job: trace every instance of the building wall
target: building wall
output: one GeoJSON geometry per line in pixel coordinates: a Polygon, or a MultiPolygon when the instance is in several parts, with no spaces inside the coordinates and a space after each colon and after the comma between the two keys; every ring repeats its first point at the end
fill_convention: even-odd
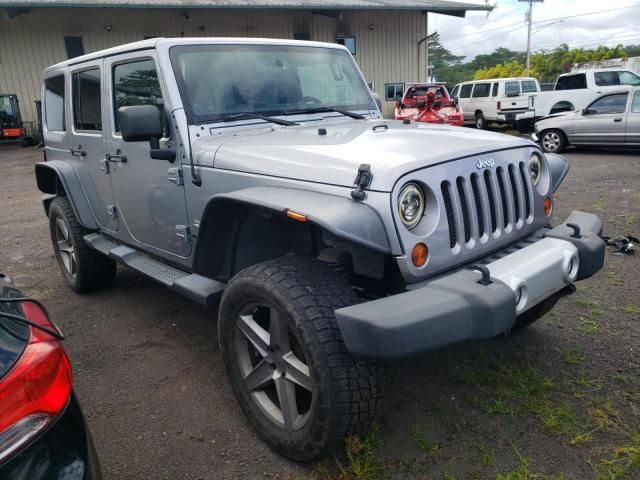
{"type": "Polygon", "coordinates": [[[87,53],[153,36],[175,37],[184,36],[239,36],[243,37],[294,38],[294,33],[308,33],[311,40],[333,42],[336,36],[356,36],[356,59],[368,80],[374,82],[375,90],[383,99],[385,116],[392,114],[393,103],[384,101],[384,85],[390,83],[424,80],[424,48],[418,53],[417,41],[426,36],[426,13],[406,11],[363,11],[345,12],[342,20],[302,11],[234,10],[191,10],[187,18],[177,10],[163,9],[83,8],[34,8],[28,13],[10,19],[0,11],[0,93],[14,93],[18,95],[24,121],[36,121],[35,100],[40,99],[41,72],[48,66],[67,59],[64,36],[81,36],[87,53]]]}

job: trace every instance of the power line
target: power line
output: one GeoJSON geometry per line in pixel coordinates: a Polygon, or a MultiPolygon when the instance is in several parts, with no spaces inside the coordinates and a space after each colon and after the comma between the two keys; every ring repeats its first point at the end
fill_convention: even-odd
{"type": "Polygon", "coordinates": [[[531,23],[542,23],[550,21],[559,20],[564,20],[569,18],[573,18],[591,15],[603,13],[607,13],[613,11],[624,10],[622,9],[636,8],[640,7],[640,4],[635,4],[630,6],[614,8],[604,10],[579,14],[567,16],[540,20],[531,23]]]}
{"type": "MultiPolygon", "coordinates": [[[[504,35],[506,35],[520,29],[525,27],[528,26],[524,24],[506,32],[501,33],[497,35],[491,36],[483,39],[480,41],[484,41],[504,35]]],[[[465,48],[469,46],[475,45],[479,42],[477,41],[472,43],[460,46],[454,46],[453,48],[461,49],[465,48]]]]}

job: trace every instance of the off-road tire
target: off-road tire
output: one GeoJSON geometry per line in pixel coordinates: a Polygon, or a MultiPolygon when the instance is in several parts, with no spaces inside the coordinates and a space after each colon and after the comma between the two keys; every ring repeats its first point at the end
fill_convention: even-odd
{"type": "Polygon", "coordinates": [[[475,120],[474,124],[475,128],[479,129],[484,130],[487,128],[487,123],[485,118],[482,112],[477,112],[475,115],[475,120]]]}
{"type": "Polygon", "coordinates": [[[90,248],[84,241],[83,237],[91,232],[79,224],[67,197],[62,196],[54,199],[49,208],[49,226],[54,253],[62,274],[71,289],[77,293],[86,293],[107,286],[113,281],[116,271],[116,262],[90,248]],[[56,229],[59,220],[65,223],[68,230],[69,243],[73,246],[75,257],[75,276],[65,266],[58,244],[56,229]]]}
{"type": "Polygon", "coordinates": [[[381,404],[385,381],[384,366],[372,361],[354,357],[347,351],[334,315],[335,309],[358,303],[358,298],[346,279],[333,269],[311,257],[299,255],[288,255],[249,267],[237,274],[227,285],[219,310],[219,339],[225,365],[233,390],[246,417],[260,437],[278,453],[294,461],[310,461],[322,458],[334,451],[347,436],[362,434],[367,430],[381,404]],[[284,319],[295,337],[309,366],[313,398],[306,423],[298,430],[287,430],[270,419],[261,408],[245,382],[238,357],[238,342],[234,340],[240,331],[238,324],[242,309],[258,303],[278,309],[279,318],[284,319]]]}

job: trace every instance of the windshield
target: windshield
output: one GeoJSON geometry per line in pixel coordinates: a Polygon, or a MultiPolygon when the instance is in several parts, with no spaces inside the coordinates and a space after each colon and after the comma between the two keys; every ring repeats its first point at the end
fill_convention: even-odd
{"type": "Polygon", "coordinates": [[[5,128],[18,127],[19,120],[17,111],[14,105],[14,102],[12,98],[8,96],[0,96],[0,126],[4,126],[5,128]]]}
{"type": "Polygon", "coordinates": [[[264,115],[282,115],[285,111],[335,107],[345,110],[372,110],[376,108],[367,86],[362,79],[353,59],[349,53],[338,49],[298,46],[262,45],[195,45],[171,47],[170,54],[172,64],[187,113],[191,122],[204,122],[218,120],[235,113],[258,113],[264,115]]]}

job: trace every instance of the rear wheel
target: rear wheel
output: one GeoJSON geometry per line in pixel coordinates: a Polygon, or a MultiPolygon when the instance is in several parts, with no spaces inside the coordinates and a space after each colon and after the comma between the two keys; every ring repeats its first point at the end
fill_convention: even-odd
{"type": "Polygon", "coordinates": [[[347,435],[361,433],[369,426],[381,402],[384,379],[383,367],[377,363],[353,357],[346,349],[334,316],[335,309],[357,303],[358,299],[347,281],[331,268],[310,257],[291,255],[249,267],[235,276],[228,285],[221,303],[219,315],[219,336],[225,365],[232,387],[242,409],[259,436],[280,454],[295,461],[308,461],[321,458],[332,452],[347,435]]]}
{"type": "Polygon", "coordinates": [[[475,115],[475,127],[478,129],[485,129],[487,128],[487,124],[484,116],[482,112],[477,112],[475,115]]]}
{"type": "Polygon", "coordinates": [[[540,133],[540,144],[543,150],[544,151],[550,153],[560,153],[565,149],[566,145],[566,139],[563,132],[559,130],[555,129],[546,130],[540,133]]]}
{"type": "Polygon", "coordinates": [[[116,271],[116,262],[89,248],[85,243],[83,237],[90,232],[79,224],[69,202],[66,197],[57,197],[52,202],[49,208],[49,222],[51,238],[56,258],[63,276],[72,290],[78,293],[85,293],[100,288],[109,284],[113,281],[116,271]]]}

